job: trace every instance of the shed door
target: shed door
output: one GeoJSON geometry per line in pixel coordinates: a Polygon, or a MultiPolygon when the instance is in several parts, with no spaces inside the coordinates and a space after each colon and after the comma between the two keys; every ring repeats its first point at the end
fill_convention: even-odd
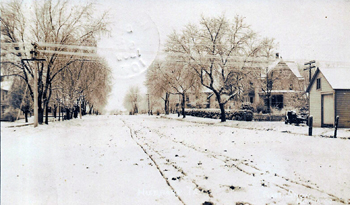
{"type": "Polygon", "coordinates": [[[323,107],[322,108],[322,118],[323,125],[332,125],[333,127],[334,121],[334,105],[333,94],[329,94],[325,95],[322,95],[322,103],[323,107]]]}

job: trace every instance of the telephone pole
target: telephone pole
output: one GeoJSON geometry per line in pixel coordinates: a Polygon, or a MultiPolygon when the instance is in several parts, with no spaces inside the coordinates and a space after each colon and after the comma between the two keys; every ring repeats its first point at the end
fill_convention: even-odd
{"type": "Polygon", "coordinates": [[[315,60],[311,60],[313,61],[310,61],[304,64],[305,65],[309,65],[309,67],[304,69],[305,70],[309,70],[309,84],[311,81],[311,69],[316,67],[314,66],[316,65],[311,65],[315,63],[315,60]]]}
{"type": "MultiPolygon", "coordinates": [[[[34,66],[34,84],[33,88],[34,96],[34,127],[37,127],[38,125],[38,79],[37,72],[38,74],[37,66],[34,66]]],[[[22,59],[21,61],[24,66],[24,61],[36,61],[42,62],[47,60],[43,59],[38,59],[36,58],[38,53],[37,49],[37,45],[36,43],[32,43],[33,47],[34,45],[34,50],[30,51],[31,55],[32,53],[32,58],[30,59],[22,59]]]]}

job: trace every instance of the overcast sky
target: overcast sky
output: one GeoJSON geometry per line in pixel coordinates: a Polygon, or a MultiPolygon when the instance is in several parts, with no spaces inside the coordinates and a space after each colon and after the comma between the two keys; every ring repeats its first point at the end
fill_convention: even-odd
{"type": "Polygon", "coordinates": [[[180,0],[175,1],[153,0],[108,0],[101,4],[101,8],[110,9],[113,16],[112,32],[110,38],[101,39],[99,47],[114,47],[101,55],[106,56],[114,73],[114,85],[107,109],[123,109],[122,104],[125,92],[130,85],[139,85],[146,94],[143,84],[147,67],[162,49],[168,35],[174,30],[181,30],[186,23],[198,23],[201,15],[208,16],[218,16],[224,13],[227,18],[233,19],[236,14],[246,17],[246,22],[251,25],[252,29],[264,37],[274,37],[279,44],[278,51],[283,59],[294,60],[339,61],[350,62],[350,4],[350,0],[314,1],[305,0],[301,1],[241,1],[217,0],[213,1],[205,0],[190,1],[180,0]]]}

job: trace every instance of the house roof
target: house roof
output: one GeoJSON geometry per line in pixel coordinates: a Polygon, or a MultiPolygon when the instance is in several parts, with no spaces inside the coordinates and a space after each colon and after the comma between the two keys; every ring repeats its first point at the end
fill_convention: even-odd
{"type": "Polygon", "coordinates": [[[316,78],[318,73],[321,72],[328,82],[333,89],[350,89],[350,82],[349,78],[350,74],[350,67],[339,67],[337,68],[318,68],[313,76],[309,85],[306,90],[306,92],[309,92],[316,78]]]}
{"type": "MultiPolygon", "coordinates": [[[[276,68],[281,67],[279,66],[284,66],[284,64],[290,69],[297,78],[302,79],[304,79],[303,78],[300,73],[298,69],[297,64],[293,61],[284,61],[281,59],[279,59],[271,63],[268,67],[267,73],[269,73],[276,68]]],[[[263,71],[261,75],[262,78],[265,78],[266,76],[266,70],[265,72],[263,68],[263,71]]]]}
{"type": "Polygon", "coordinates": [[[303,78],[303,75],[302,77],[299,71],[296,63],[295,62],[287,61],[285,62],[292,72],[293,72],[295,76],[299,78],[303,78]]]}

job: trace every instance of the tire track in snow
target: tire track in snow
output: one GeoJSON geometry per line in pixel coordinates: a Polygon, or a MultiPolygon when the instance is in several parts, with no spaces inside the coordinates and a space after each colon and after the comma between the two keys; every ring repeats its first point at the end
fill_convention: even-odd
{"type": "MultiPolygon", "coordinates": [[[[159,155],[161,159],[166,159],[166,162],[170,164],[171,164],[172,167],[184,176],[188,176],[189,175],[185,172],[184,172],[183,168],[179,166],[176,162],[170,160],[165,157],[156,150],[149,145],[149,144],[145,142],[145,145],[151,150],[159,155]]],[[[199,191],[204,193],[208,195],[211,198],[213,198],[213,196],[210,189],[205,189],[200,186],[196,181],[195,179],[191,178],[190,177],[189,181],[194,184],[194,185],[199,191]]]]}
{"type": "MultiPolygon", "coordinates": [[[[135,142],[144,152],[152,161],[155,165],[157,169],[163,178],[166,182],[167,184],[172,190],[175,195],[182,204],[186,205],[179,195],[177,193],[173,186],[171,185],[169,181],[164,175],[164,174],[160,168],[157,163],[153,158],[152,155],[148,154],[148,153],[144,147],[134,138],[132,128],[126,124],[127,123],[123,120],[122,120],[125,126],[129,128],[131,137],[135,142]]],[[[137,133],[134,130],[135,134],[137,133]]]]}
{"type": "MultiPolygon", "coordinates": [[[[157,130],[146,127],[149,129],[163,137],[167,137],[172,141],[176,143],[182,144],[182,145],[199,152],[207,154],[209,156],[222,161],[226,163],[230,161],[234,162],[239,160],[230,157],[222,154],[215,153],[211,151],[205,150],[204,151],[199,149],[192,145],[188,145],[186,144],[182,141],[177,141],[168,136],[165,135],[161,133],[157,130]],[[219,157],[222,157],[226,159],[219,159],[219,157]]],[[[346,204],[346,201],[343,199],[318,188],[317,184],[315,184],[316,187],[305,184],[305,183],[290,179],[287,177],[281,176],[276,173],[275,172],[275,177],[277,177],[281,178],[285,180],[284,185],[290,183],[297,185],[302,186],[308,189],[314,190],[327,195],[331,197],[332,201],[336,201],[341,203],[346,204]]],[[[229,167],[231,166],[248,175],[255,177],[257,173],[247,171],[247,170],[241,167],[242,165],[245,166],[252,168],[260,172],[260,175],[263,175],[269,173],[267,170],[265,173],[263,172],[257,167],[247,162],[250,160],[240,160],[240,166],[236,164],[234,163],[227,166],[229,167]]],[[[287,191],[287,193],[293,193],[293,191],[289,189],[284,188],[280,185],[276,183],[270,183],[273,185],[285,191],[287,191]]],[[[311,195],[309,195],[309,199],[314,201],[317,202],[317,199],[311,195]]],[[[303,195],[298,195],[298,197],[303,197],[303,195]]],[[[271,175],[273,178],[273,174],[269,174],[271,178],[271,175]]],[[[198,123],[201,124],[203,123],[198,123]]]]}
{"type": "MultiPolygon", "coordinates": [[[[345,204],[345,200],[318,188],[317,184],[312,185],[306,184],[302,181],[293,180],[287,177],[282,176],[277,173],[273,174],[268,171],[263,171],[257,167],[249,163],[249,160],[238,160],[222,154],[215,153],[211,151],[206,150],[202,150],[192,145],[187,144],[182,141],[178,141],[164,134],[160,133],[160,131],[156,129],[153,129],[147,126],[143,125],[145,129],[148,129],[157,134],[161,137],[164,137],[169,139],[173,142],[194,150],[201,153],[205,154],[209,157],[211,157],[221,161],[225,163],[231,162],[233,163],[226,166],[230,167],[234,167],[238,170],[248,175],[255,177],[262,175],[269,176],[270,180],[272,180],[270,183],[266,181],[265,182],[270,184],[276,187],[289,193],[295,193],[290,189],[284,187],[294,187],[290,184],[294,184],[296,186],[300,186],[326,195],[331,198],[332,201],[336,201],[345,204]],[[280,179],[276,181],[284,181],[283,185],[281,185],[273,179],[276,177],[280,179]],[[251,168],[260,173],[252,171],[247,171],[248,166],[250,170],[251,168]],[[223,157],[225,159],[219,159],[223,157]],[[237,160],[239,162],[237,165],[237,160]]],[[[314,201],[319,201],[313,196],[309,194],[308,199],[314,201]]],[[[304,196],[298,193],[298,197],[304,198],[304,196]]],[[[198,123],[201,124],[203,123],[198,123]]]]}

